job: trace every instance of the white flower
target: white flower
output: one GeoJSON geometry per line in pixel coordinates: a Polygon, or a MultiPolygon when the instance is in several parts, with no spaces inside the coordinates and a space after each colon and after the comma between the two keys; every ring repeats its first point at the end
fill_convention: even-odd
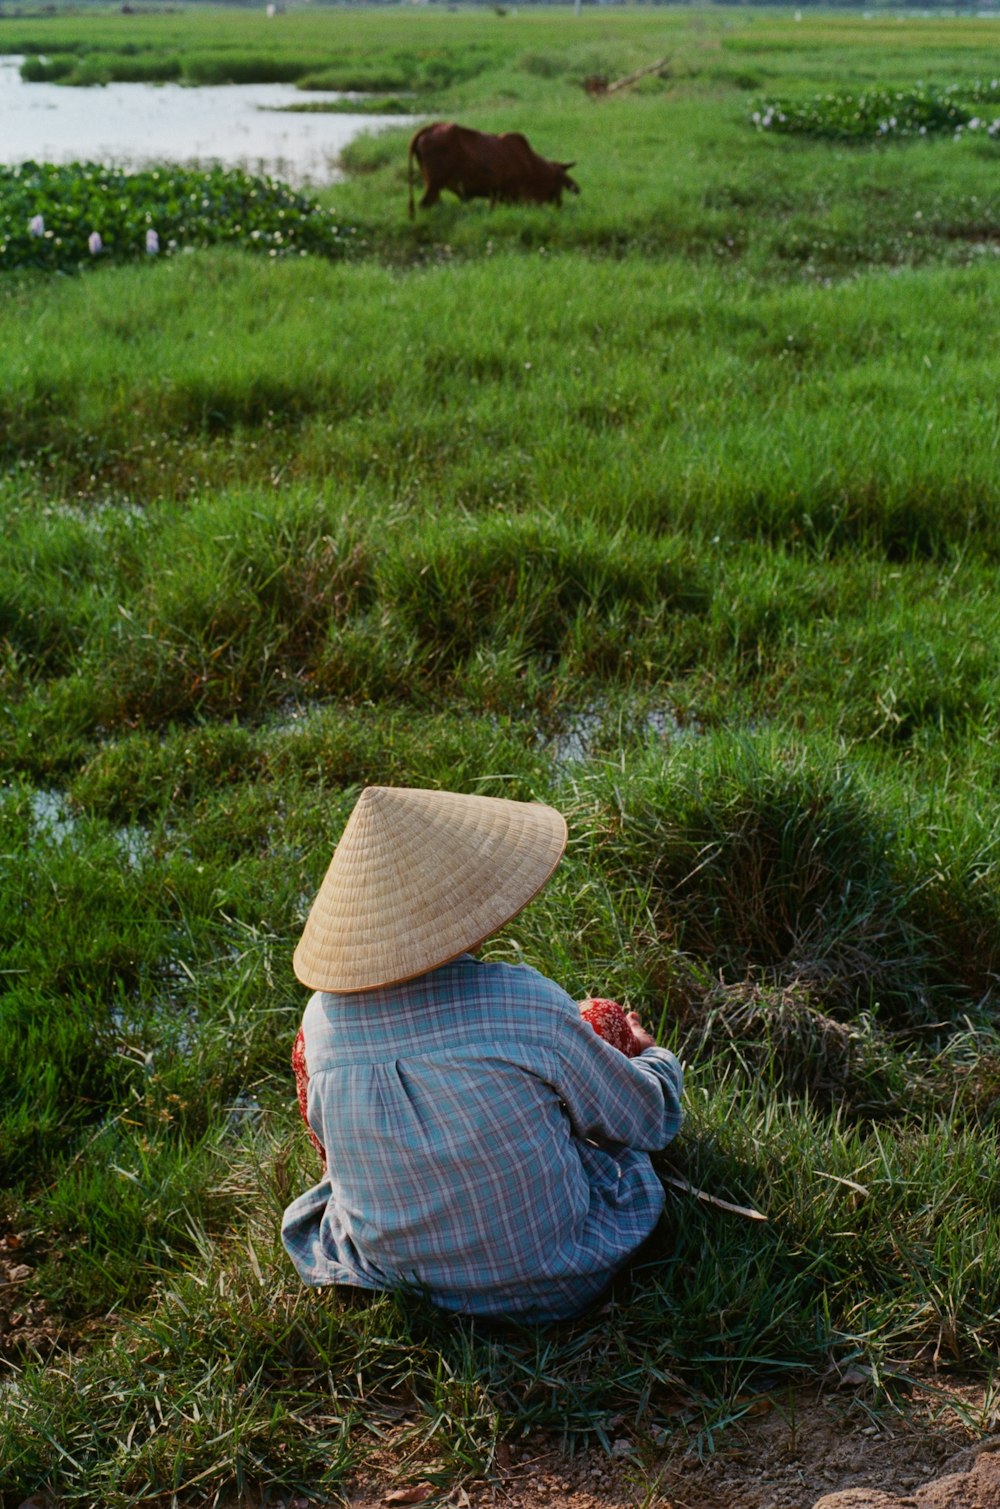
{"type": "Polygon", "coordinates": [[[91,254],[95,256],[101,253],[103,249],[103,243],[99,232],[93,230],[88,239],[88,247],[91,254]]]}
{"type": "Polygon", "coordinates": [[[160,250],[158,232],[151,228],[146,230],[145,245],[146,254],[156,255],[160,250]]]}
{"type": "Polygon", "coordinates": [[[29,219],[28,229],[31,236],[38,237],[42,237],[45,231],[44,220],[42,214],[36,214],[29,219]]]}

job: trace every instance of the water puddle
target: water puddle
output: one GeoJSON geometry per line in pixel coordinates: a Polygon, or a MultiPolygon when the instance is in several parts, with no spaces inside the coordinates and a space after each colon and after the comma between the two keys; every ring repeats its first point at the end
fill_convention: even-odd
{"type": "MultiPolygon", "coordinates": [[[[533,746],[548,756],[560,768],[582,764],[591,759],[603,757],[627,744],[642,743],[654,739],[675,745],[703,735],[704,729],[697,719],[681,718],[673,707],[662,705],[652,706],[612,703],[597,699],[572,709],[566,709],[534,734],[533,746]]],[[[278,708],[268,724],[268,732],[278,736],[299,735],[312,730],[328,713],[327,709],[290,700],[278,708]]]]}
{"type": "Polygon", "coordinates": [[[20,76],[21,57],[0,56],[0,162],[12,165],[29,160],[59,164],[85,160],[130,170],[166,162],[202,168],[219,165],[277,178],[299,187],[329,183],[343,178],[337,164],[342,150],[359,133],[414,123],[417,117],[330,113],[288,113],[288,105],[337,101],[353,97],[329,91],[304,92],[288,84],[186,86],[181,84],[117,83],[83,89],[47,83],[24,83],[20,76]]]}
{"type": "Polygon", "coordinates": [[[611,748],[620,748],[623,744],[647,741],[653,738],[673,745],[701,736],[703,730],[697,720],[681,720],[674,709],[664,706],[638,709],[613,707],[599,701],[587,705],[566,716],[557,730],[538,735],[536,743],[553,761],[557,767],[565,769],[608,754],[611,748]]]}
{"type": "Polygon", "coordinates": [[[75,827],[75,820],[69,815],[60,792],[36,789],[29,797],[35,831],[42,834],[56,844],[60,844],[71,835],[75,827]]]}
{"type": "Polygon", "coordinates": [[[227,1132],[232,1136],[238,1138],[243,1135],[250,1134],[257,1130],[260,1124],[263,1109],[256,1096],[249,1092],[242,1092],[225,1106],[227,1132]]]}
{"type": "Polygon", "coordinates": [[[99,538],[111,532],[117,535],[122,527],[129,529],[145,522],[148,513],[145,505],[123,496],[119,498],[111,497],[98,498],[84,505],[79,503],[58,501],[39,509],[36,505],[32,510],[33,516],[59,520],[67,520],[80,525],[93,535],[99,538]]]}
{"type": "MultiPolygon", "coordinates": [[[[59,846],[75,841],[80,820],[74,815],[63,794],[54,790],[36,789],[27,794],[32,818],[33,838],[59,846]]],[[[115,830],[112,835],[125,863],[131,868],[138,868],[148,856],[150,843],[148,833],[137,825],[126,825],[115,830]]],[[[22,793],[11,788],[0,789],[0,802],[15,799],[22,793]]]]}

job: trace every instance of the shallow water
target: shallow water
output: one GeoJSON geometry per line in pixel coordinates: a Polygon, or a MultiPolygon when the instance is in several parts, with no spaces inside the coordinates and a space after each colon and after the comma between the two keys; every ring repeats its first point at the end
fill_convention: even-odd
{"type": "MultiPolygon", "coordinates": [[[[30,792],[29,799],[33,822],[33,837],[38,841],[58,846],[77,843],[78,819],[72,812],[64,795],[57,790],[35,789],[30,792]]],[[[142,864],[149,851],[149,836],[145,829],[137,825],[126,825],[114,830],[114,838],[128,867],[135,868],[142,864]]],[[[5,787],[0,789],[0,802],[10,799],[15,793],[5,787]]]]}
{"type": "Polygon", "coordinates": [[[626,740],[656,739],[673,745],[702,735],[703,729],[696,719],[682,721],[671,707],[632,708],[620,707],[615,711],[599,699],[568,713],[560,730],[540,733],[536,742],[550,756],[557,768],[564,769],[585,763],[593,758],[600,758],[601,747],[614,748],[626,740]]]}
{"type": "Polygon", "coordinates": [[[20,80],[21,57],[0,56],[0,162],[14,164],[28,160],[58,164],[86,160],[131,170],[162,162],[201,167],[217,164],[279,178],[296,186],[319,185],[340,179],[337,161],[341,150],[360,132],[407,124],[411,117],[284,112],[282,106],[344,99],[345,95],[320,91],[305,93],[288,84],[186,86],[178,84],[116,83],[86,89],[20,80]]]}

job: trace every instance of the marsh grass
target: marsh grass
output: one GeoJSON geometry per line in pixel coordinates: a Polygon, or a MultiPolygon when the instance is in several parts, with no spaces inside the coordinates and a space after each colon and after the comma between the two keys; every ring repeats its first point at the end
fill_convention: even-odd
{"type": "MultiPolygon", "coordinates": [[[[811,991],[815,1003],[842,1020],[863,1019],[866,1011],[915,1041],[956,1030],[990,998],[995,924],[987,918],[994,821],[975,807],[951,808],[932,792],[920,796],[906,780],[892,789],[885,769],[867,770],[861,760],[842,761],[833,746],[765,731],[744,741],[724,731],[681,742],[669,751],[650,747],[647,758],[632,757],[628,790],[604,786],[598,772],[587,778],[583,794],[602,793],[589,838],[601,855],[602,872],[613,890],[635,884],[647,905],[646,931],[723,982],[738,984],[750,978],[811,991]],[[944,848],[954,856],[954,869],[943,886],[936,856],[944,848]],[[953,906],[953,887],[966,889],[965,907],[953,906]]],[[[670,1000],[670,977],[660,986],[670,1000]]]]}
{"type": "Polygon", "coordinates": [[[257,265],[236,256],[193,257],[160,268],[124,269],[113,285],[90,277],[58,289],[30,284],[1,315],[5,453],[66,493],[187,496],[203,482],[284,485],[319,475],[347,492],[374,485],[384,503],[413,508],[415,496],[465,511],[532,506],[646,530],[699,529],[708,518],[714,536],[802,543],[824,551],[859,544],[897,557],[939,556],[973,541],[975,553],[990,555],[996,534],[995,410],[980,317],[992,280],[991,270],[915,272],[833,288],[779,292],[675,262],[579,266],[571,257],[496,256],[404,277],[378,268],[257,265]],[[947,324],[928,330],[920,297],[932,298],[947,312],[947,324]],[[483,306],[486,312],[465,335],[468,310],[483,306]]]}
{"type": "Polygon", "coordinates": [[[630,1440],[638,1493],[652,1492],[665,1451],[713,1451],[752,1400],[846,1362],[868,1369],[860,1408],[900,1408],[912,1370],[990,1382],[997,1343],[998,875],[995,746],[998,683],[995,142],[963,139],[848,146],[753,132],[751,98],[974,80],[993,37],[985,22],[719,12],[428,14],[360,11],[263,18],[205,12],[142,17],[146,47],[123,52],[121,16],[6,18],[4,34],[39,66],[166,68],[181,54],[209,71],[309,68],[314,82],[422,89],[421,107],[491,129],[522,128],[547,155],[580,158],[581,199],[557,211],[449,205],[411,225],[405,214],[405,130],[359,140],[323,202],[354,235],[343,259],[264,260],[224,247],[55,279],[36,269],[5,275],[0,302],[0,971],[2,1230],[30,1271],[6,1335],[1,1487],[17,1501],[47,1486],[65,1503],[210,1502],[270,1489],[337,1493],[372,1449],[445,1488],[493,1475],[499,1444],[630,1440]],[[751,1225],[671,1189],[659,1246],[599,1316],[539,1330],[472,1327],[398,1295],[365,1302],[299,1288],[276,1237],[282,1206],[316,1174],[293,1104],[287,1056],[303,1003],[287,960],[357,790],[373,781],[554,801],[569,817],[571,847],[545,893],[485,950],[634,1006],[688,1061],[688,1123],[662,1168],[770,1218],[751,1225]],[[583,94],[586,74],[620,75],[670,53],[668,75],[601,103],[583,94]]]}

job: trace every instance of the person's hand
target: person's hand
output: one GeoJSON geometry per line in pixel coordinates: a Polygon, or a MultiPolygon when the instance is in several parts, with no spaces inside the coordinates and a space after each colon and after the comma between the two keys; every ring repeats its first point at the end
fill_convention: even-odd
{"type": "Polygon", "coordinates": [[[655,1039],[643,1026],[637,1012],[626,1012],[626,1018],[632,1030],[635,1039],[641,1050],[656,1046],[655,1039]]]}

